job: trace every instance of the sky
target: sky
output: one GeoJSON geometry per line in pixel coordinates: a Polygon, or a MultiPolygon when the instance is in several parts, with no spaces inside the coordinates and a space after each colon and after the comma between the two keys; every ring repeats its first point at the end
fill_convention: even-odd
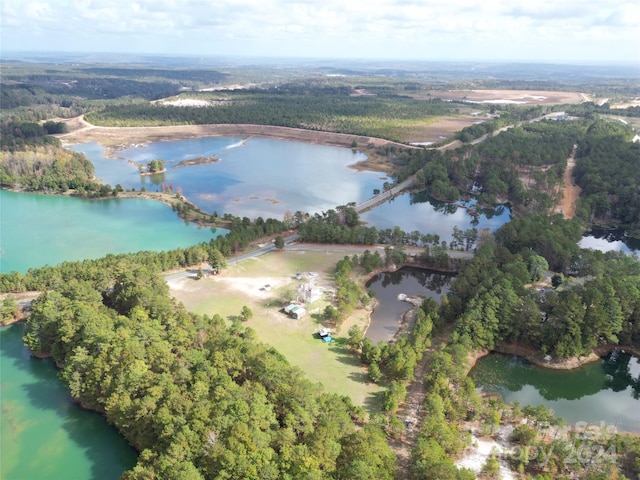
{"type": "Polygon", "coordinates": [[[640,62],[640,1],[635,0],[0,0],[0,52],[87,52],[246,57],[282,57],[396,60],[482,60],[567,63],[640,62]]]}

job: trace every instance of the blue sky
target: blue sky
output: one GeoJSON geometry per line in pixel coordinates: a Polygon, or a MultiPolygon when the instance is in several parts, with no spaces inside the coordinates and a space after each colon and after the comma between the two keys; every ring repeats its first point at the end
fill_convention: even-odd
{"type": "Polygon", "coordinates": [[[544,61],[580,63],[640,61],[640,2],[635,0],[134,0],[1,0],[0,47],[3,51],[123,52],[135,53],[290,57],[379,59],[544,61]]]}

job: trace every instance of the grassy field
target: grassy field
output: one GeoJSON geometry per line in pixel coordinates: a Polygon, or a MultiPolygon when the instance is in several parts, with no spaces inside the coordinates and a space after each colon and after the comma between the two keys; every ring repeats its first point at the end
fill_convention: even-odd
{"type": "Polygon", "coordinates": [[[338,260],[353,252],[281,251],[272,253],[238,264],[231,264],[221,274],[199,280],[188,278],[170,282],[171,294],[193,312],[211,315],[217,313],[230,320],[239,315],[244,304],[253,311],[253,317],[243,325],[254,329],[260,340],[273,346],[288,359],[290,363],[302,369],[310,380],[321,383],[327,392],[349,395],[355,404],[364,406],[372,413],[379,410],[379,398],[383,388],[368,381],[366,368],[362,367],[359,360],[345,346],[346,333],[350,325],[356,323],[364,326],[368,320],[368,311],[357,311],[346,320],[339,332],[335,332],[333,344],[323,343],[315,333],[323,326],[321,314],[333,294],[332,272],[338,260]],[[308,314],[300,320],[291,319],[281,311],[286,301],[296,297],[298,285],[309,283],[309,272],[315,272],[314,284],[324,289],[324,294],[319,299],[307,306],[308,314]],[[302,279],[296,279],[296,273],[301,273],[302,279]]]}

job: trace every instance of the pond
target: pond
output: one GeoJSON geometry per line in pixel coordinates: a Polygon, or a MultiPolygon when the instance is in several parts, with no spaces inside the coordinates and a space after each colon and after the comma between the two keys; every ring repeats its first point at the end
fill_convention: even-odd
{"type": "Polygon", "coordinates": [[[379,229],[391,228],[398,226],[405,232],[419,231],[423,233],[439,234],[440,238],[448,243],[452,241],[452,232],[456,226],[461,230],[475,228],[479,230],[488,229],[493,232],[511,219],[511,210],[504,204],[493,209],[480,208],[474,200],[446,203],[438,201],[430,197],[427,190],[419,192],[403,194],[361,215],[362,220],[379,229]]]}
{"type": "Polygon", "coordinates": [[[582,248],[587,248],[597,250],[604,252],[611,251],[617,251],[629,254],[634,253],[640,253],[640,240],[627,236],[624,230],[618,229],[612,229],[592,228],[588,234],[584,235],[578,246],[582,248]]]}
{"type": "Polygon", "coordinates": [[[374,189],[380,188],[387,177],[381,173],[357,171],[349,166],[365,159],[364,154],[344,148],[254,137],[247,139],[236,137],[207,137],[196,139],[156,142],[117,152],[117,159],[104,158],[104,149],[95,143],[81,144],[70,147],[87,155],[95,165],[97,178],[113,186],[119,184],[126,189],[144,187],[151,192],[171,186],[173,192],[180,191],[205,212],[227,213],[252,219],[259,217],[281,219],[286,211],[318,213],[352,202],[360,202],[372,196],[374,189]],[[167,173],[141,177],[136,166],[158,158],[164,159],[167,173]],[[217,162],[188,166],[177,166],[179,162],[212,156],[216,158],[217,162]]]}
{"type": "Polygon", "coordinates": [[[375,275],[366,285],[367,289],[373,291],[378,303],[371,316],[371,321],[365,336],[375,344],[381,341],[387,342],[395,335],[401,323],[403,314],[413,306],[409,303],[398,299],[398,295],[403,294],[410,296],[415,296],[419,295],[426,298],[432,298],[439,302],[442,295],[448,292],[449,284],[454,275],[441,273],[410,267],[404,267],[395,272],[385,272],[375,275]]]}
{"type": "Polygon", "coordinates": [[[615,351],[598,362],[590,363],[574,370],[560,370],[546,369],[532,364],[518,357],[493,353],[479,360],[469,374],[477,387],[483,391],[500,394],[508,403],[519,402],[521,406],[543,404],[552,409],[555,415],[564,418],[567,424],[574,424],[578,422],[612,425],[619,430],[636,432],[640,432],[640,417],[638,413],[640,406],[640,359],[627,353],[615,351]]]}

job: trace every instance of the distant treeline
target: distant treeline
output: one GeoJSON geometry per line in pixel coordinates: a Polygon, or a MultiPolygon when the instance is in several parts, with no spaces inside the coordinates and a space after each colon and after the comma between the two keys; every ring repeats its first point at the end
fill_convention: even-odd
{"type": "Polygon", "coordinates": [[[258,90],[229,91],[212,93],[190,93],[189,98],[212,100],[216,105],[203,108],[194,108],[142,103],[108,106],[87,116],[89,122],[109,126],[140,125],[208,124],[258,124],[291,127],[387,138],[391,140],[399,140],[403,122],[425,120],[430,117],[449,113],[460,106],[438,100],[418,100],[408,97],[390,94],[382,94],[366,96],[351,96],[353,89],[345,87],[289,86],[284,85],[277,88],[258,90]]]}
{"type": "Polygon", "coordinates": [[[620,108],[612,109],[610,103],[606,103],[602,105],[598,105],[592,102],[585,102],[576,105],[564,106],[564,109],[568,115],[585,116],[596,114],[600,114],[631,117],[640,117],[640,106],[636,106],[624,108],[620,108]]]}
{"type": "Polygon", "coordinates": [[[7,109],[44,103],[52,97],[72,99],[116,99],[122,97],[136,97],[151,100],[177,94],[182,88],[201,83],[216,84],[225,79],[228,75],[212,70],[204,70],[102,67],[87,67],[89,68],[61,69],[49,68],[42,71],[30,73],[9,71],[2,75],[2,101],[3,109],[7,109]]]}

